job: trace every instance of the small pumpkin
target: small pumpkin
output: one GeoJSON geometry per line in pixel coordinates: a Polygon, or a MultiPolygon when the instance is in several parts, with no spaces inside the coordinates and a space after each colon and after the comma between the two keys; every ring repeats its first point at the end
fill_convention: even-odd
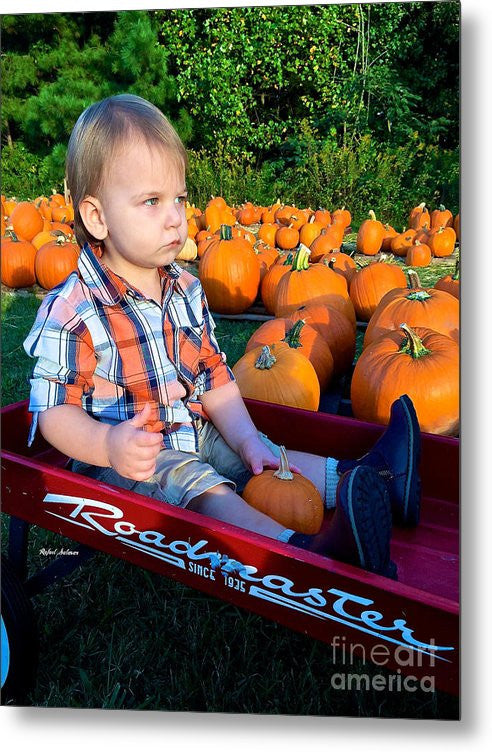
{"type": "Polygon", "coordinates": [[[342,225],[331,224],[323,228],[318,236],[314,239],[309,247],[311,252],[310,258],[311,262],[315,263],[321,260],[324,255],[333,251],[339,251],[343,240],[343,229],[342,225]]]}
{"type": "Polygon", "coordinates": [[[237,382],[240,392],[243,397],[315,411],[319,409],[320,393],[319,381],[312,363],[303,355],[284,342],[280,342],[267,346],[255,348],[244,355],[237,361],[232,370],[237,382]]]}
{"type": "Polygon", "coordinates": [[[176,260],[189,261],[194,261],[197,257],[197,245],[191,237],[188,237],[183,247],[179,253],[176,257],[176,260]]]}
{"type": "Polygon", "coordinates": [[[2,238],[1,249],[1,282],[11,288],[20,288],[32,286],[36,281],[34,264],[37,250],[29,241],[19,239],[13,231],[9,231],[8,235],[2,238]]]}
{"type": "Polygon", "coordinates": [[[391,243],[392,239],[398,235],[398,233],[392,226],[388,224],[384,224],[385,232],[382,243],[381,247],[381,251],[387,253],[391,253],[391,243]]]}
{"type": "Polygon", "coordinates": [[[302,243],[308,247],[310,247],[314,240],[319,236],[325,226],[321,223],[316,221],[314,215],[312,215],[309,221],[302,226],[299,232],[299,239],[302,243]]]}
{"type": "Polygon", "coordinates": [[[402,257],[405,257],[409,247],[413,245],[417,230],[410,228],[399,233],[391,239],[390,244],[392,254],[402,257]]]}
{"type": "Polygon", "coordinates": [[[280,226],[276,232],[275,237],[275,245],[279,248],[285,250],[291,250],[297,247],[299,243],[299,231],[291,224],[288,226],[280,226]]]}
{"type": "Polygon", "coordinates": [[[412,209],[409,216],[408,227],[417,230],[426,225],[430,228],[430,216],[429,212],[424,201],[417,206],[412,209]]]}
{"type": "Polygon", "coordinates": [[[455,215],[453,223],[453,228],[455,231],[457,240],[459,241],[460,239],[460,216],[459,212],[455,215]]]}
{"type": "Polygon", "coordinates": [[[408,394],[414,404],[421,431],[445,435],[455,435],[459,426],[459,346],[454,340],[443,334],[427,328],[411,327],[404,323],[373,342],[371,346],[364,350],[356,363],[351,384],[351,398],[353,414],[357,419],[383,424],[389,423],[391,404],[403,394],[408,394]]]}
{"type": "Polygon", "coordinates": [[[275,239],[276,233],[280,226],[275,223],[263,223],[260,227],[257,235],[258,239],[262,241],[270,246],[275,246],[275,239]]]}
{"type": "Polygon", "coordinates": [[[444,227],[453,226],[453,216],[450,210],[445,208],[444,204],[440,204],[439,209],[434,209],[431,213],[430,229],[437,229],[440,227],[444,227]]]}
{"type": "Polygon", "coordinates": [[[433,288],[449,293],[459,300],[460,294],[459,269],[459,259],[456,262],[454,273],[446,275],[438,280],[435,284],[433,288]]]}
{"type": "Polygon", "coordinates": [[[343,205],[341,209],[337,209],[332,212],[332,220],[335,222],[339,222],[343,225],[344,229],[350,226],[352,218],[350,211],[345,208],[343,205]]]}
{"type": "Polygon", "coordinates": [[[17,237],[29,241],[31,241],[35,235],[42,231],[43,227],[43,218],[32,202],[24,201],[16,205],[10,216],[10,222],[17,237]]]}
{"type": "Polygon", "coordinates": [[[423,243],[416,239],[415,242],[407,251],[406,260],[406,266],[423,267],[428,266],[432,260],[432,255],[430,247],[427,244],[423,243]]]}
{"type": "Polygon", "coordinates": [[[332,223],[332,219],[331,214],[327,209],[322,208],[318,208],[314,213],[314,217],[315,221],[326,227],[332,223]]]}
{"type": "Polygon", "coordinates": [[[243,490],[242,497],[249,505],[272,518],[285,527],[301,533],[311,535],[319,532],[324,517],[324,505],[318,490],[310,480],[302,475],[291,471],[289,465],[286,451],[284,446],[280,446],[280,465],[278,470],[265,469],[260,475],[253,476],[248,482],[243,490]]]}
{"type": "Polygon", "coordinates": [[[434,256],[441,258],[449,256],[453,253],[456,241],[456,234],[453,228],[448,226],[449,227],[440,227],[429,234],[428,244],[434,256]]]}
{"type": "Polygon", "coordinates": [[[359,228],[357,235],[357,252],[367,255],[375,255],[380,251],[385,233],[385,228],[383,224],[377,220],[374,211],[370,209],[369,214],[370,218],[363,221],[359,228]]]}
{"type": "Polygon", "coordinates": [[[350,282],[350,296],[358,320],[368,322],[384,295],[395,288],[400,288],[406,286],[406,277],[401,267],[391,262],[391,258],[382,255],[378,261],[372,262],[360,269],[352,278],[350,282]]]}
{"type": "Polygon", "coordinates": [[[357,266],[355,261],[349,254],[339,251],[333,251],[323,256],[319,262],[329,266],[333,270],[337,273],[341,274],[346,280],[348,288],[349,287],[351,279],[357,271],[357,266]]]}
{"type": "Polygon", "coordinates": [[[263,303],[268,314],[273,314],[275,309],[275,302],[278,284],[281,278],[291,270],[294,254],[290,252],[283,257],[278,259],[268,270],[261,281],[260,294],[263,303]]]}
{"type": "Polygon", "coordinates": [[[38,284],[45,289],[49,290],[55,287],[61,283],[73,272],[77,270],[79,254],[80,249],[76,243],[69,240],[62,234],[54,240],[47,243],[40,247],[36,254],[35,261],[35,273],[38,284]]]}

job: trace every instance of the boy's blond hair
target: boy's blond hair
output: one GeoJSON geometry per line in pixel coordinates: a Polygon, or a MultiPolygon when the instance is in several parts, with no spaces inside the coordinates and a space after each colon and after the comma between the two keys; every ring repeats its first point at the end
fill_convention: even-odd
{"type": "Polygon", "coordinates": [[[102,100],[91,105],[79,116],[69,139],[66,163],[67,182],[74,206],[74,231],[79,244],[86,242],[96,246],[102,243],[88,232],[82,220],[79,210],[80,203],[88,195],[96,196],[103,183],[105,169],[112,161],[117,151],[127,139],[143,137],[149,146],[158,146],[167,150],[172,165],[185,173],[187,165],[186,151],[182,142],[175,130],[160,110],[148,101],[138,96],[129,94],[120,94],[102,100]]]}

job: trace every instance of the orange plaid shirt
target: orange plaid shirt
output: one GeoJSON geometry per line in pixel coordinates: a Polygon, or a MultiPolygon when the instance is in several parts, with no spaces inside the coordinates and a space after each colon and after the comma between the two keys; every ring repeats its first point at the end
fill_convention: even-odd
{"type": "Polygon", "coordinates": [[[95,419],[113,424],[130,419],[149,401],[154,409],[153,422],[147,426],[148,430],[162,430],[165,447],[185,451],[197,451],[196,419],[207,417],[198,398],[204,392],[225,384],[234,379],[214,335],[215,324],[210,314],[203,289],[198,279],[175,263],[159,269],[162,282],[162,305],[147,298],[104,265],[87,243],[80,252],[78,270],[46,295],[24,346],[28,355],[37,359],[31,379],[30,411],[34,414],[28,443],[33,441],[39,412],[61,404],[78,405],[95,419]]]}

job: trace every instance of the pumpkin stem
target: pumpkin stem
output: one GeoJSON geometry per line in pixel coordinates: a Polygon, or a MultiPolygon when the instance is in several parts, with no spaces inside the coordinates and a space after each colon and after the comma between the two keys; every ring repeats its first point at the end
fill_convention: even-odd
{"type": "Polygon", "coordinates": [[[292,266],[292,271],[298,271],[305,270],[309,268],[309,256],[311,252],[307,246],[300,242],[299,249],[295,255],[292,266]]]}
{"type": "Polygon", "coordinates": [[[406,338],[399,350],[400,353],[409,354],[414,360],[425,356],[432,352],[424,346],[419,336],[406,324],[404,323],[399,326],[406,333],[406,338]]]}
{"type": "Polygon", "coordinates": [[[279,480],[292,481],[294,478],[294,476],[290,469],[287,456],[285,446],[279,446],[280,454],[280,467],[273,473],[274,477],[281,479],[279,480]]]}
{"type": "Polygon", "coordinates": [[[440,204],[439,209],[439,211],[444,212],[445,210],[445,206],[442,204],[440,204]]]}
{"type": "Polygon", "coordinates": [[[272,354],[268,345],[264,345],[262,350],[255,364],[255,368],[262,370],[269,370],[276,362],[276,357],[272,354]]]}
{"type": "Polygon", "coordinates": [[[284,340],[291,348],[296,349],[303,346],[300,340],[300,335],[303,328],[305,324],[305,320],[300,319],[294,323],[294,324],[285,336],[284,340]]]}
{"type": "Polygon", "coordinates": [[[412,269],[408,269],[408,276],[410,285],[410,289],[417,289],[421,287],[420,281],[418,275],[416,271],[412,269]]]}
{"type": "Polygon", "coordinates": [[[5,237],[10,237],[13,242],[20,242],[18,237],[13,229],[14,228],[8,228],[5,233],[5,237]]]}
{"type": "Polygon", "coordinates": [[[371,208],[368,213],[372,221],[376,221],[376,217],[375,213],[371,208]]]}
{"type": "Polygon", "coordinates": [[[220,239],[223,240],[232,240],[232,230],[231,226],[223,224],[220,229],[220,239]]]}

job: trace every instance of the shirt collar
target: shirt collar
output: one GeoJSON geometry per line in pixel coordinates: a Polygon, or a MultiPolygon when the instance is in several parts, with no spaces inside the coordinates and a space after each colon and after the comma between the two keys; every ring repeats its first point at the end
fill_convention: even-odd
{"type": "MultiPolygon", "coordinates": [[[[145,299],[141,292],[111,270],[103,263],[90,245],[86,242],[82,247],[78,262],[78,270],[82,279],[90,289],[93,295],[106,305],[117,305],[128,292],[138,298],[145,299]]],[[[182,270],[178,263],[172,262],[171,264],[158,268],[161,278],[169,279],[179,293],[184,295],[184,289],[180,279],[182,270]]]]}

